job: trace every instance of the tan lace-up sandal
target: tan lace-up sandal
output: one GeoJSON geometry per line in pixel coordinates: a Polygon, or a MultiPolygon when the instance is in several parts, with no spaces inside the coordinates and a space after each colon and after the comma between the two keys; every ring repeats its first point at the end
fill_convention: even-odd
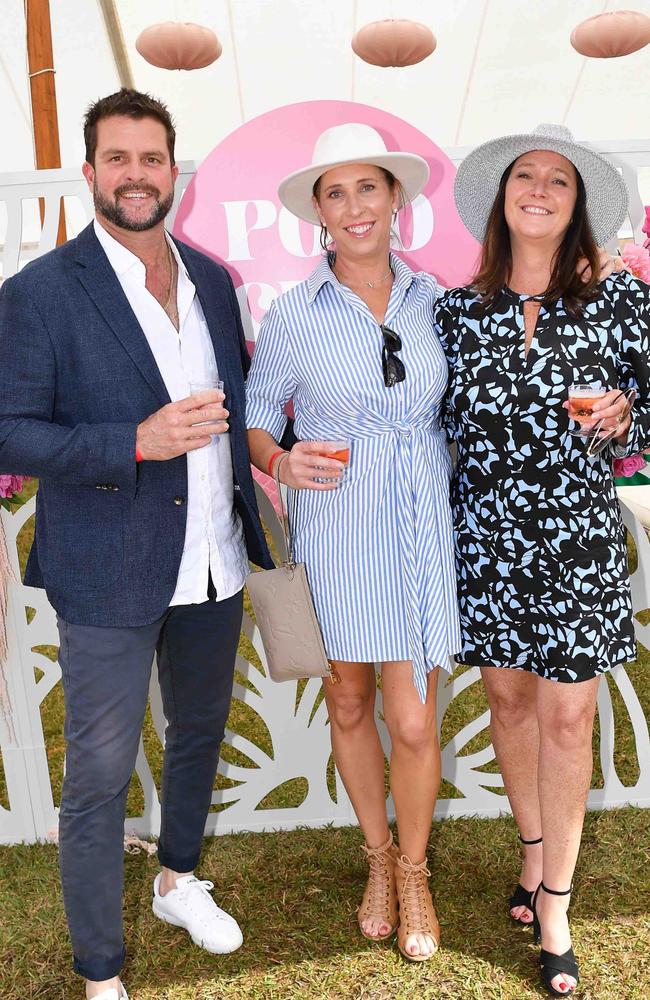
{"type": "Polygon", "coordinates": [[[414,865],[407,856],[403,855],[397,858],[395,872],[397,893],[399,906],[399,924],[397,938],[398,947],[402,955],[411,961],[426,961],[431,958],[439,946],[440,938],[440,927],[432,900],[428,885],[428,878],[431,874],[426,865],[426,859],[420,864],[414,865]],[[427,955],[412,955],[406,949],[406,942],[410,935],[428,935],[434,941],[434,951],[427,955]]]}
{"type": "Polygon", "coordinates": [[[362,850],[366,855],[369,865],[369,877],[357,914],[360,931],[365,937],[373,941],[384,941],[393,934],[398,924],[398,912],[395,877],[395,865],[399,852],[393,842],[392,833],[384,845],[374,850],[362,844],[362,850]],[[369,919],[376,919],[378,923],[387,923],[391,930],[384,935],[370,935],[363,928],[363,922],[369,919]]]}

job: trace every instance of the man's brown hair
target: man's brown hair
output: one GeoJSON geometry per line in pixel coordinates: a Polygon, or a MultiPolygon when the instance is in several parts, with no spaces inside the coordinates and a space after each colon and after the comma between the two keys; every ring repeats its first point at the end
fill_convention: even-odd
{"type": "Polygon", "coordinates": [[[87,162],[94,166],[97,143],[97,125],[100,120],[119,115],[139,119],[149,117],[159,121],[165,128],[171,165],[175,163],[174,153],[176,132],[173,121],[167,107],[161,102],[150,95],[126,87],[121,90],[95,102],[88,107],[84,119],[85,158],[87,162]]]}

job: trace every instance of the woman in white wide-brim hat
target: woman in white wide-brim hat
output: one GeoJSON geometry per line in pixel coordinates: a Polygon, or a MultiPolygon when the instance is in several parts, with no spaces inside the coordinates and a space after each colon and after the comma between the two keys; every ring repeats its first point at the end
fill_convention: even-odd
{"type": "Polygon", "coordinates": [[[493,743],[525,852],[521,881],[509,903],[511,917],[519,924],[533,923],[542,942],[541,975],[551,995],[568,996],[579,980],[567,919],[569,894],[578,853],[592,766],[591,736],[600,674],[636,657],[625,540],[612,474],[611,453],[636,453],[650,443],[648,389],[650,377],[649,288],[624,272],[598,283],[598,245],[614,238],[627,212],[627,192],[621,176],[607,160],[578,143],[564,126],[544,125],[527,134],[508,136],[479,146],[460,164],[455,185],[456,204],[466,227],[484,245],[478,272],[471,286],[448,291],[436,304],[437,328],[448,356],[450,383],[444,422],[458,449],[452,492],[462,636],[461,662],[481,667],[490,706],[493,743]],[[583,423],[572,421],[567,400],[571,385],[590,386],[574,411],[583,423]],[[587,257],[592,276],[581,280],[579,258],[587,257]]]}
{"type": "Polygon", "coordinates": [[[320,227],[325,254],[309,278],[273,302],[260,332],[247,385],[247,420],[252,461],[264,472],[278,474],[290,488],[296,559],[305,562],[325,647],[341,682],[324,681],[334,756],[364,834],[370,874],[358,915],[361,932],[374,941],[388,938],[398,926],[398,947],[409,960],[429,960],[439,944],[439,927],[427,884],[426,847],[441,774],[436,717],[436,687],[440,666],[447,671],[459,640],[448,488],[451,469],[445,436],[438,423],[438,411],[447,383],[447,363],[433,328],[433,305],[439,290],[432,276],[414,273],[390,248],[392,217],[424,188],[430,172],[424,158],[387,150],[381,136],[367,125],[352,123],[329,128],[317,141],[311,164],[287,177],[278,188],[281,201],[294,214],[320,227]],[[391,743],[391,783],[401,847],[394,845],[386,814],[383,749],[375,719],[375,663],[381,668],[384,717],[391,743]],[[294,399],[297,444],[288,452],[279,449],[288,399],[294,399]],[[349,468],[332,456],[341,439],[352,444],[349,468]]]}

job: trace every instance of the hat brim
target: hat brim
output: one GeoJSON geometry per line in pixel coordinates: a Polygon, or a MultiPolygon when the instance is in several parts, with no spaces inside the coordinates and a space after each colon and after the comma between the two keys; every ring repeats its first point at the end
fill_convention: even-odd
{"type": "Polygon", "coordinates": [[[535,150],[547,150],[557,152],[573,163],[585,186],[587,218],[595,241],[601,247],[617,234],[627,214],[628,202],[628,191],[622,176],[611,163],[599,154],[581,145],[532,134],[502,136],[478,146],[463,160],[458,169],[454,187],[456,205],[460,216],[468,231],[479,241],[483,241],[489,217],[504,171],[523,154],[535,150]]]}
{"type": "Polygon", "coordinates": [[[306,167],[294,172],[286,177],[279,186],[278,195],[283,205],[296,216],[314,225],[319,225],[320,221],[312,203],[313,187],[319,177],[333,168],[350,164],[369,164],[389,170],[401,184],[408,202],[413,201],[423,190],[429,178],[430,171],[426,160],[415,154],[396,152],[387,153],[370,157],[354,157],[330,163],[306,167]]]}

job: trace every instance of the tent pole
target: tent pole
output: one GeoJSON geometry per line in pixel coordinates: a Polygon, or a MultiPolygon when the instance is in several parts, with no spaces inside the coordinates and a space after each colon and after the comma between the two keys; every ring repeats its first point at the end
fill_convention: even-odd
{"type": "MultiPolygon", "coordinates": [[[[37,169],[57,168],[61,166],[52,43],[49,0],[25,0],[25,10],[32,119],[36,165],[37,169]]],[[[61,199],[57,240],[58,246],[67,240],[63,199],[61,199]]],[[[45,206],[42,198],[40,204],[41,222],[43,222],[45,206]]]]}
{"type": "Polygon", "coordinates": [[[134,89],[135,85],[119,16],[116,6],[115,0],[98,0],[101,9],[121,87],[134,89]]]}

